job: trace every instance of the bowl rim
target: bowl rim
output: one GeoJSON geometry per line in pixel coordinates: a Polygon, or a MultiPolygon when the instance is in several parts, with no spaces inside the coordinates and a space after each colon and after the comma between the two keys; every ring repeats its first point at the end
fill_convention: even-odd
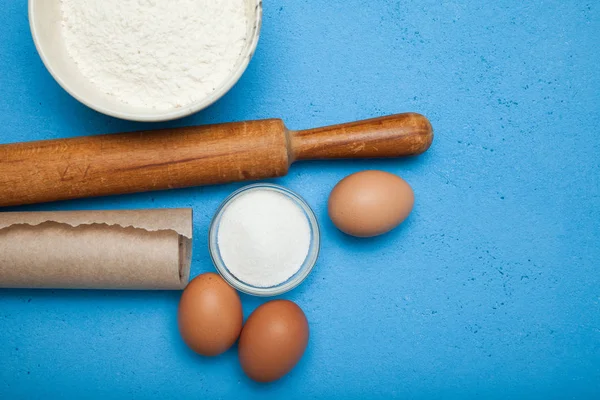
{"type": "Polygon", "coordinates": [[[240,54],[241,62],[217,90],[213,91],[209,96],[183,107],[165,111],[158,111],[154,114],[141,114],[116,110],[97,105],[83,96],[79,95],[55,70],[50,59],[39,42],[37,28],[34,22],[35,4],[38,0],[28,0],[28,17],[30,30],[35,47],[44,65],[50,74],[59,85],[64,90],[79,102],[96,111],[109,116],[126,120],[141,122],[160,122],[174,120],[188,116],[208,107],[225,95],[239,80],[247,68],[256,50],[260,35],[263,14],[262,5],[262,0],[253,0],[256,4],[256,15],[250,43],[246,51],[240,54]]]}
{"type": "Polygon", "coordinates": [[[226,199],[222,201],[211,220],[208,237],[208,241],[209,253],[214,266],[225,281],[233,287],[241,292],[251,295],[263,297],[277,296],[290,291],[299,286],[308,276],[312,271],[316,264],[320,253],[320,227],[318,221],[314,212],[307,202],[299,195],[293,191],[285,187],[279,185],[268,183],[257,183],[244,186],[231,193],[226,199]],[[227,205],[236,198],[247,191],[266,189],[275,191],[283,194],[290,198],[303,209],[307,217],[312,234],[311,241],[311,247],[315,248],[311,255],[310,248],[307,257],[298,271],[286,281],[277,285],[269,287],[257,287],[242,281],[233,275],[228,269],[219,254],[217,235],[217,231],[218,223],[227,205]]]}

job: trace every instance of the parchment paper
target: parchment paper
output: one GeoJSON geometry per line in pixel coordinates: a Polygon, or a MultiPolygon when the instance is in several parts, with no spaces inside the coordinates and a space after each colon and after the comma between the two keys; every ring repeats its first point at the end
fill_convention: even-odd
{"type": "Polygon", "coordinates": [[[189,280],[192,239],[192,209],[155,209],[149,210],[47,212],[22,212],[0,213],[0,287],[11,288],[73,288],[108,289],[183,289],[189,280]]]}

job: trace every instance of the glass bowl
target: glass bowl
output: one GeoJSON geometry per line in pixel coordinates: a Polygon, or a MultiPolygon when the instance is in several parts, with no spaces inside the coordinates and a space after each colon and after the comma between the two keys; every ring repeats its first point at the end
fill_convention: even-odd
{"type": "Polygon", "coordinates": [[[299,195],[288,189],[278,185],[270,184],[260,183],[246,186],[239,189],[226,198],[219,207],[211,223],[209,233],[209,249],[212,260],[218,272],[231,286],[240,291],[251,295],[260,296],[275,296],[290,291],[299,285],[309,274],[313,268],[317,260],[320,248],[320,232],[318,223],[314,213],[308,204],[299,195]],[[257,190],[269,190],[277,192],[284,195],[298,205],[304,213],[308,221],[311,235],[309,251],[300,269],[292,276],[287,280],[274,286],[266,287],[259,287],[246,283],[239,279],[231,273],[225,264],[221,256],[218,244],[218,232],[222,216],[226,208],[237,198],[243,194],[257,190]]]}

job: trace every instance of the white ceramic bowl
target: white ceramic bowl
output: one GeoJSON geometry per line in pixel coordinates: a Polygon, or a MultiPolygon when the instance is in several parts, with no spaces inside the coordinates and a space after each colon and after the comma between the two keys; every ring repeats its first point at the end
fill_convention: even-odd
{"type": "Polygon", "coordinates": [[[262,16],[262,0],[246,0],[248,20],[249,20],[246,45],[229,77],[207,97],[183,107],[166,110],[158,110],[135,107],[125,104],[101,92],[81,74],[74,62],[67,53],[62,39],[61,28],[60,0],[29,0],[29,19],[32,36],[39,54],[47,69],[59,84],[70,94],[82,103],[95,110],[114,117],[136,121],[164,121],[180,118],[194,113],[207,107],[216,101],[232,88],[242,75],[255,51],[259,38],[262,16]]]}

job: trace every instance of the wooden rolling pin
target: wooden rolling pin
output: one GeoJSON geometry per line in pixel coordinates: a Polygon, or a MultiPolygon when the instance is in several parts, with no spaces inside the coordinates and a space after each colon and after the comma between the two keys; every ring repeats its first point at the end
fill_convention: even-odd
{"type": "Polygon", "coordinates": [[[0,145],[0,206],[20,205],[78,198],[109,195],[269,178],[283,176],[295,160],[395,157],[417,155],[428,149],[432,142],[433,132],[431,125],[424,116],[412,112],[327,127],[298,131],[288,131],[281,119],[273,119],[150,131],[0,145]]]}

